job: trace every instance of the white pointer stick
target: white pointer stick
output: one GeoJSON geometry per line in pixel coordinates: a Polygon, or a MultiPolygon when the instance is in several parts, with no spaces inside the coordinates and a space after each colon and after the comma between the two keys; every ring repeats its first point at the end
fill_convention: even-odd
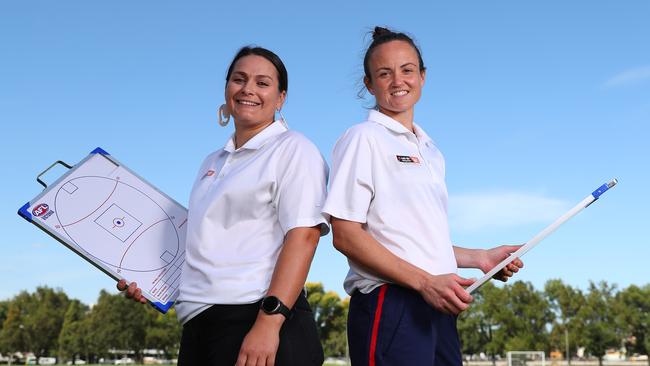
{"type": "Polygon", "coordinates": [[[609,182],[604,184],[567,212],[550,225],[543,230],[504,260],[494,267],[481,278],[465,289],[467,293],[471,293],[488,281],[498,272],[515,259],[520,258],[553,232],[560,226],[599,198],[603,193],[617,184],[617,179],[613,179],[609,182]]]}

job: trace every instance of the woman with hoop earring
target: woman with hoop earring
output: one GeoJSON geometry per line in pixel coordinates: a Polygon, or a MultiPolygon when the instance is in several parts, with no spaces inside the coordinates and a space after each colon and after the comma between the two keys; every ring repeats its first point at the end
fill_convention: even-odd
{"type": "MultiPolygon", "coordinates": [[[[278,55],[262,47],[244,47],[235,56],[227,72],[224,104],[217,111],[219,124],[225,127],[232,118],[236,129],[224,147],[209,155],[200,168],[190,197],[185,262],[176,310],[183,329],[178,365],[189,365],[323,365],[323,355],[313,315],[302,289],[320,236],[327,234],[330,228],[320,210],[325,199],[328,168],[317,147],[301,134],[289,130],[283,118],[275,121],[275,113],[280,114],[288,89],[288,74],[278,55]]],[[[120,282],[117,286],[135,300],[145,302],[136,284],[120,282]]]]}

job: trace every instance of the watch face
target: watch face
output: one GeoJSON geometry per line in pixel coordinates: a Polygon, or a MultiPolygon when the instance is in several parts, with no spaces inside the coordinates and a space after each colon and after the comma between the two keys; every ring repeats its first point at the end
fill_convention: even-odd
{"type": "Polygon", "coordinates": [[[280,305],[280,302],[278,298],[274,296],[269,296],[265,298],[264,299],[262,303],[262,308],[264,312],[268,313],[272,313],[277,312],[278,309],[280,305]]]}

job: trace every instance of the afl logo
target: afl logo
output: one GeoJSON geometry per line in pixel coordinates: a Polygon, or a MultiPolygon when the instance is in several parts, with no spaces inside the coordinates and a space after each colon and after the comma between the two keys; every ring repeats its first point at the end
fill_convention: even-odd
{"type": "Polygon", "coordinates": [[[36,217],[39,217],[47,213],[49,209],[49,206],[46,204],[42,203],[38,205],[32,210],[32,214],[36,217]]]}

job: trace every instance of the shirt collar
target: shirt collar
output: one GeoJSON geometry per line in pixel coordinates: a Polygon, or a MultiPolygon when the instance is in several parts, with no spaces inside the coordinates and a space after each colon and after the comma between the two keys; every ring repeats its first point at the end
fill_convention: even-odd
{"type": "Polygon", "coordinates": [[[414,123],[414,126],[415,134],[419,141],[426,143],[434,143],[432,139],[429,136],[418,124],[414,123]]]}
{"type": "Polygon", "coordinates": [[[254,136],[238,149],[235,149],[234,132],[231,136],[224,147],[224,151],[231,153],[237,150],[247,149],[254,150],[259,149],[267,143],[271,138],[281,134],[288,130],[287,126],[280,121],[275,121],[254,136]]]}
{"type": "MultiPolygon", "coordinates": [[[[408,129],[403,125],[399,122],[392,118],[376,110],[369,110],[368,120],[382,125],[388,129],[396,133],[401,134],[413,134],[413,132],[408,129]]],[[[420,126],[414,123],[414,127],[415,135],[420,141],[425,142],[433,142],[432,140],[420,126]]]]}

